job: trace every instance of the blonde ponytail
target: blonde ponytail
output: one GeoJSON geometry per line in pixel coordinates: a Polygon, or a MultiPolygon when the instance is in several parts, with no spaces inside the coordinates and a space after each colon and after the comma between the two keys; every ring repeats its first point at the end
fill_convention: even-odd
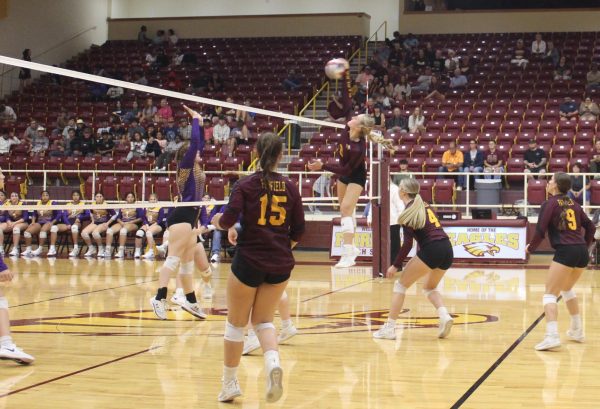
{"type": "Polygon", "coordinates": [[[413,198],[411,205],[406,207],[404,211],[399,216],[397,222],[398,224],[409,227],[416,230],[422,229],[425,225],[426,221],[426,212],[425,205],[419,193],[420,185],[418,181],[412,178],[410,179],[403,179],[400,184],[399,188],[408,195],[413,198]]]}
{"type": "Polygon", "coordinates": [[[362,134],[372,142],[380,144],[385,148],[389,150],[395,150],[393,147],[393,140],[384,138],[380,131],[374,131],[373,128],[375,125],[375,121],[373,117],[367,114],[362,114],[358,116],[360,121],[362,134]]]}

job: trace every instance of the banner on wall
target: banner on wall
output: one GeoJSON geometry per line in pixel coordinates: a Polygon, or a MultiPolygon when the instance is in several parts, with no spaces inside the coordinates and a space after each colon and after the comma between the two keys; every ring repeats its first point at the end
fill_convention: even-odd
{"type": "MultiPolygon", "coordinates": [[[[359,258],[365,260],[372,258],[373,252],[372,227],[367,226],[356,226],[354,245],[360,250],[359,258]]],[[[343,235],[340,225],[332,225],[332,238],[330,254],[331,257],[341,257],[343,252],[343,235]]],[[[408,257],[413,257],[416,253],[416,243],[414,243],[408,257]]],[[[402,231],[401,229],[400,234],[402,243],[402,231]]]]}
{"type": "Polygon", "coordinates": [[[453,249],[455,259],[467,259],[472,260],[479,259],[483,261],[504,260],[526,260],[526,241],[527,229],[525,226],[521,227],[504,227],[496,226],[492,227],[482,226],[444,226],[444,230],[449,236],[453,249]]]}

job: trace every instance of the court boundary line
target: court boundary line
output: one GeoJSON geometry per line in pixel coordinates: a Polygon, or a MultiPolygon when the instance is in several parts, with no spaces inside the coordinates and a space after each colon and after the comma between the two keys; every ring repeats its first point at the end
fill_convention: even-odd
{"type": "Polygon", "coordinates": [[[374,278],[369,278],[369,279],[344,287],[341,288],[336,290],[329,291],[325,293],[299,301],[303,303],[318,298],[342,291],[353,287],[359,285],[369,282],[374,280],[374,278]]]}
{"type": "MultiPolygon", "coordinates": [[[[473,394],[487,379],[508,357],[522,342],[545,317],[545,311],[540,316],[536,318],[530,326],[512,343],[507,350],[503,352],[500,356],[471,386],[451,407],[451,409],[459,409],[473,394]]],[[[562,297],[563,296],[558,296],[557,303],[562,297]]]]}
{"type": "Polygon", "coordinates": [[[92,370],[101,367],[117,362],[146,353],[159,348],[162,348],[162,346],[154,346],[140,351],[123,356],[88,367],[75,371],[62,375],[31,385],[5,393],[0,395],[0,399],[9,396],[47,384],[60,380],[92,370]]]}

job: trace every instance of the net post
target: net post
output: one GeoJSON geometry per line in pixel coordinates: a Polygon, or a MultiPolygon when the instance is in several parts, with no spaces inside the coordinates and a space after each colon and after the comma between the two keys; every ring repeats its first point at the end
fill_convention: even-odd
{"type": "Polygon", "coordinates": [[[383,157],[377,163],[373,164],[372,180],[373,190],[380,199],[371,199],[372,219],[372,225],[373,267],[373,277],[379,277],[384,276],[390,263],[390,250],[389,246],[390,238],[390,218],[389,169],[390,159],[387,157],[383,157]]]}

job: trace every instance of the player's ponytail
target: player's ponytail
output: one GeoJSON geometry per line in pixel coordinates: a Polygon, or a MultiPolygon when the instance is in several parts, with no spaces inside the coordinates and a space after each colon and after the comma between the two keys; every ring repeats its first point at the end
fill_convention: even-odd
{"type": "Polygon", "coordinates": [[[272,194],[270,183],[273,174],[277,166],[282,150],[282,143],[279,137],[274,133],[270,132],[266,132],[259,136],[256,146],[262,175],[261,180],[263,187],[266,191],[268,199],[267,204],[267,209],[270,209],[270,205],[272,194]]]}
{"type": "Polygon", "coordinates": [[[563,172],[555,173],[553,177],[558,190],[559,194],[563,196],[560,200],[562,204],[562,210],[560,214],[559,219],[558,227],[561,232],[567,229],[567,225],[566,214],[570,204],[571,200],[568,195],[568,193],[571,189],[572,183],[570,176],[563,172]]]}
{"type": "Polygon", "coordinates": [[[409,178],[407,179],[403,179],[400,183],[399,189],[407,194],[412,199],[412,203],[406,207],[404,211],[399,216],[397,222],[401,225],[409,227],[416,230],[421,229],[425,226],[426,220],[426,212],[425,205],[419,193],[420,189],[420,183],[415,179],[409,178]]]}

